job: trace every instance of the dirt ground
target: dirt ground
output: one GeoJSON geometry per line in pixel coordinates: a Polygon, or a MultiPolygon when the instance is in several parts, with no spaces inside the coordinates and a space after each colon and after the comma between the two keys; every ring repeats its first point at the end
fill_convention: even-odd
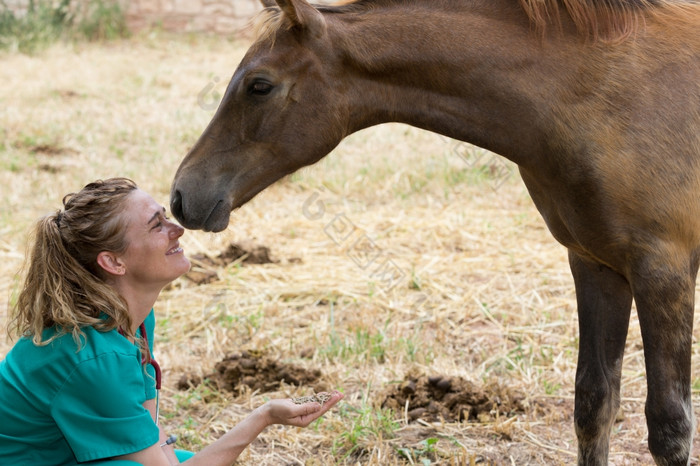
{"type": "Polygon", "coordinates": [[[264,392],[270,392],[275,391],[285,384],[310,388],[315,392],[323,392],[328,390],[327,386],[320,381],[321,370],[308,370],[302,367],[282,363],[274,359],[267,357],[259,351],[251,350],[225,357],[215,365],[215,372],[201,377],[197,375],[189,376],[185,373],[177,384],[179,389],[188,389],[194,387],[201,383],[211,384],[217,389],[238,393],[244,386],[248,389],[264,392]]]}
{"type": "MultiPolygon", "coordinates": [[[[470,441],[474,443],[470,448],[458,442],[462,449],[421,452],[421,458],[431,464],[570,464],[575,458],[571,432],[573,425],[573,398],[533,396],[497,377],[485,383],[451,375],[432,372],[427,368],[413,370],[374,393],[367,404],[401,414],[406,423],[394,440],[404,447],[395,447],[395,451],[416,451],[415,445],[424,445],[424,440],[450,436],[434,426],[459,426],[466,431],[470,441]],[[569,433],[559,438],[555,437],[558,429],[569,433]]],[[[307,393],[326,392],[333,384],[314,364],[296,365],[282,361],[275,355],[259,349],[250,349],[225,356],[215,364],[212,372],[201,375],[201,371],[183,372],[177,383],[177,390],[186,391],[202,386],[240,396],[251,392],[260,394],[273,393],[292,387],[302,388],[307,393]]],[[[193,254],[194,268],[184,277],[198,285],[205,285],[217,280],[223,269],[232,264],[256,265],[278,263],[267,246],[231,243],[213,258],[205,254],[193,254]]],[[[611,451],[611,465],[652,464],[644,441],[626,440],[611,451]]],[[[615,428],[619,432],[643,430],[643,402],[627,400],[620,411],[615,428]]],[[[297,356],[302,360],[312,361],[314,352],[307,349],[297,356]]],[[[351,457],[360,464],[367,460],[361,456],[351,457]]],[[[412,462],[410,452],[403,458],[412,462]]],[[[694,458],[691,465],[700,464],[694,458]]]]}
{"type": "MultiPolygon", "coordinates": [[[[487,422],[499,417],[509,417],[516,413],[525,413],[522,394],[513,393],[505,387],[495,384],[488,386],[480,386],[463,378],[437,375],[411,375],[403,381],[396,384],[375,400],[381,407],[400,412],[405,410],[411,423],[420,419],[430,422],[453,422],[472,421],[487,422]]],[[[218,389],[237,393],[244,389],[266,392],[276,391],[285,384],[305,387],[317,392],[324,392],[330,389],[322,380],[320,369],[311,370],[280,362],[256,351],[244,351],[224,358],[215,365],[215,372],[203,376],[183,374],[178,383],[178,388],[182,390],[191,389],[202,383],[209,384],[218,389]]]]}

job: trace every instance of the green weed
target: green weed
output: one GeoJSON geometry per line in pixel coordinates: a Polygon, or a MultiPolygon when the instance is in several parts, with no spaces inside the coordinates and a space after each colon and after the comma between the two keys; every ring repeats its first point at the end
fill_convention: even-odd
{"type": "Polygon", "coordinates": [[[57,2],[49,0],[29,0],[26,12],[20,12],[10,9],[4,0],[0,0],[0,49],[11,50],[31,54],[46,48],[51,44],[61,39],[88,40],[108,40],[128,36],[124,12],[118,2],[109,0],[92,0],[88,2],[82,2],[75,0],[61,0],[57,2]]]}
{"type": "Polygon", "coordinates": [[[354,334],[351,337],[341,338],[333,331],[330,336],[330,344],[319,352],[332,359],[345,360],[375,361],[381,363],[385,362],[387,351],[387,343],[385,335],[383,331],[373,333],[368,330],[360,328],[355,330],[354,334]]]}
{"type": "Polygon", "coordinates": [[[126,23],[125,16],[119,3],[115,1],[105,0],[93,0],[88,3],[79,20],[75,28],[77,34],[79,38],[95,41],[113,40],[128,36],[129,32],[126,23]]]}
{"type": "Polygon", "coordinates": [[[343,404],[340,409],[340,416],[348,420],[350,426],[334,440],[332,447],[333,454],[341,456],[343,460],[362,457],[366,452],[371,450],[371,445],[381,442],[385,439],[393,438],[400,425],[395,419],[394,413],[390,410],[378,409],[367,404],[366,396],[358,408],[349,404],[343,404]]]}
{"type": "Polygon", "coordinates": [[[554,382],[549,382],[548,380],[544,379],[542,383],[543,383],[543,387],[546,394],[549,395],[553,395],[557,393],[561,388],[561,384],[554,382]]]}
{"type": "Polygon", "coordinates": [[[416,448],[412,448],[402,447],[397,449],[397,453],[408,460],[412,464],[420,463],[426,466],[431,465],[433,460],[436,459],[437,453],[436,445],[438,441],[438,438],[431,437],[421,441],[416,448]]]}

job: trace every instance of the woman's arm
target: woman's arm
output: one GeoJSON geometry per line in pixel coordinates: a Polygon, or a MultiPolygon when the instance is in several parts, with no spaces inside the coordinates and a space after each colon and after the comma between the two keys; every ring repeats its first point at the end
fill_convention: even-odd
{"type": "Polygon", "coordinates": [[[144,466],[170,466],[179,464],[178,459],[170,460],[162,450],[159,442],[145,449],[132,453],[111,458],[113,460],[127,460],[135,462],[144,466]]]}
{"type": "MultiPolygon", "coordinates": [[[[166,443],[168,436],[160,427],[156,418],[157,405],[157,401],[154,397],[154,399],[146,400],[143,405],[150,413],[155,422],[158,426],[160,432],[158,445],[162,445],[166,443]]],[[[178,464],[179,462],[175,454],[173,445],[169,444],[159,448],[164,452],[167,458],[170,462],[170,464],[178,464]]]]}
{"type": "MultiPolygon", "coordinates": [[[[159,446],[166,442],[167,436],[159,426],[159,441],[155,444],[145,449],[132,453],[112,458],[134,461],[143,465],[154,466],[169,466],[179,464],[172,445],[159,446]]],[[[156,398],[147,400],[143,404],[144,408],[149,411],[152,417],[157,424],[155,417],[156,413],[156,398]]]]}
{"type": "Polygon", "coordinates": [[[269,425],[278,424],[305,427],[323,415],[339,401],[343,398],[343,394],[336,391],[331,394],[331,398],[322,405],[316,402],[297,405],[289,399],[272,400],[257,408],[245,419],[213,443],[185,462],[187,465],[217,466],[221,465],[230,466],[247,446],[269,425]]]}
{"type": "MultiPolygon", "coordinates": [[[[344,397],[341,392],[333,392],[330,399],[322,405],[315,402],[296,405],[291,399],[272,400],[257,408],[247,417],[212,444],[206,447],[185,463],[192,466],[230,466],[239,456],[244,449],[268,426],[276,424],[305,427],[320,417],[344,397]]],[[[179,462],[165,454],[166,447],[161,447],[157,443],[150,447],[134,453],[117,457],[114,459],[124,459],[138,462],[146,466],[169,466],[179,462]]]]}

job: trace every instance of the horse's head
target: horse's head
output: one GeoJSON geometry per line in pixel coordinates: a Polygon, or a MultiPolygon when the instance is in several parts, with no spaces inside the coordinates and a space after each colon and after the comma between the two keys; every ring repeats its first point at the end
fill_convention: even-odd
{"type": "Polygon", "coordinates": [[[231,211],[247,202],[272,183],[304,166],[312,164],[330,152],[347,133],[347,111],[337,77],[333,75],[331,65],[339,60],[331,54],[327,38],[327,24],[321,13],[304,0],[262,0],[270,13],[267,33],[263,33],[248,51],[233,76],[211,122],[182,162],[176,173],[171,190],[171,209],[175,217],[187,228],[220,231],[227,227],[231,211]]]}

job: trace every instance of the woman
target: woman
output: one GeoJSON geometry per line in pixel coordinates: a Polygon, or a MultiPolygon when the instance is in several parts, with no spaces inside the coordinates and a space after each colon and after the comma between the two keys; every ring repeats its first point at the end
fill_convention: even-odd
{"type": "Polygon", "coordinates": [[[121,459],[123,464],[170,465],[188,457],[188,465],[230,465],[262,430],[273,424],[306,426],[322,415],[344,396],[336,391],[322,407],[319,403],[294,404],[291,400],[273,400],[254,410],[245,420],[195,455],[177,455],[157,423],[156,379],[160,379],[157,364],[150,358],[154,319],[152,307],[163,287],[189,270],[190,264],[178,242],[185,230],[165,217],[165,209],[128,179],[116,178],[89,184],[80,191],[63,198],[64,209],[38,221],[24,283],[14,307],[9,330],[21,337],[0,365],[0,465],[61,465],[106,460],[113,466],[121,459]]]}

